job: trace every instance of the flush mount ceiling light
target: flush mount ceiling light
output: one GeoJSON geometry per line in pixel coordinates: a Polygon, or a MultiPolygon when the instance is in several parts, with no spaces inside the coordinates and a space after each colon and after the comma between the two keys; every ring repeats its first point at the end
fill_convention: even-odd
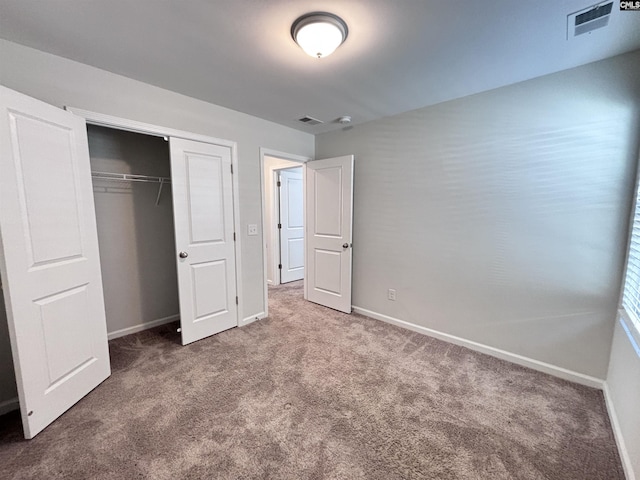
{"type": "Polygon", "coordinates": [[[345,40],[348,34],[348,29],[346,23],[339,17],[330,13],[322,12],[313,12],[299,17],[293,24],[291,28],[291,35],[294,40],[308,55],[319,58],[327,56],[334,52],[345,40]]]}

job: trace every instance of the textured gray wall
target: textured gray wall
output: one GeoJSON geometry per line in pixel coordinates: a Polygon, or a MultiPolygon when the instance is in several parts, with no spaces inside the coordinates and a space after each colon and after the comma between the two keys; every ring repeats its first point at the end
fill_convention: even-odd
{"type": "Polygon", "coordinates": [[[316,137],[316,159],[355,153],[354,244],[353,305],[362,308],[603,380],[606,375],[620,285],[640,134],[640,51],[578,68],[316,137]],[[397,301],[387,301],[387,288],[397,289],[397,301]]]}
{"type": "MultiPolygon", "coordinates": [[[[137,183],[124,183],[94,179],[94,193],[108,333],[179,314],[175,243],[171,191],[170,186],[164,186],[159,205],[155,205],[159,184],[137,183]]],[[[136,134],[112,129],[90,126],[88,130],[89,147],[92,171],[97,171],[170,177],[169,145],[161,138],[136,134]]]]}

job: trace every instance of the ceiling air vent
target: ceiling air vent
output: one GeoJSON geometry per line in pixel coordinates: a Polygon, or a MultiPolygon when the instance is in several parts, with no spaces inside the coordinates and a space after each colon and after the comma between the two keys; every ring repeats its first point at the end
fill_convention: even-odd
{"type": "Polygon", "coordinates": [[[306,116],[299,119],[298,118],[299,121],[308,125],[317,125],[325,122],[318,119],[308,116],[306,116]]]}
{"type": "Polygon", "coordinates": [[[568,15],[567,30],[567,39],[571,39],[578,36],[606,26],[608,25],[610,16],[612,11],[613,2],[598,4],[568,15]]]}

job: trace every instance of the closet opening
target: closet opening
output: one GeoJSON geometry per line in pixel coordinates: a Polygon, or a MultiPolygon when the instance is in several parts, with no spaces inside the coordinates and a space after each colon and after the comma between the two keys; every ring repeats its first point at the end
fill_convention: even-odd
{"type": "MultiPolygon", "coordinates": [[[[105,306],[107,329],[109,340],[167,323],[179,320],[179,303],[171,183],[170,149],[166,138],[87,124],[88,140],[105,306]]],[[[180,342],[177,333],[174,341],[180,342]]]]}

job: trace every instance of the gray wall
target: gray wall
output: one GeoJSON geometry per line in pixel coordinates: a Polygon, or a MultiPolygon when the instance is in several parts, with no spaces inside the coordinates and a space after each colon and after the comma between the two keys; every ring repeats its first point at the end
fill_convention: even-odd
{"type": "Polygon", "coordinates": [[[17,391],[13,367],[11,348],[7,324],[7,320],[3,294],[0,291],[0,414],[4,412],[6,408],[12,408],[15,404],[8,405],[7,402],[12,402],[17,396],[17,391]]]}
{"type": "MultiPolygon", "coordinates": [[[[171,190],[170,185],[164,186],[159,205],[155,205],[159,184],[141,183],[123,183],[94,179],[94,193],[107,325],[107,329],[110,333],[179,314],[174,232],[171,190]]],[[[170,177],[169,144],[160,138],[89,125],[88,136],[92,171],[96,171],[170,177]]]]}
{"type": "MultiPolygon", "coordinates": [[[[640,479],[640,411],[639,407],[640,393],[640,347],[634,348],[621,323],[617,322],[615,327],[609,367],[607,378],[607,385],[609,392],[609,398],[614,409],[619,429],[623,437],[629,466],[634,473],[635,477],[640,479]]],[[[635,478],[627,472],[628,480],[635,478]]]]}
{"type": "Polygon", "coordinates": [[[316,137],[316,159],[355,153],[353,305],[368,310],[599,379],[606,376],[623,265],[639,140],[640,51],[578,68],[316,137]],[[387,301],[387,288],[397,289],[397,301],[387,301]]]}

